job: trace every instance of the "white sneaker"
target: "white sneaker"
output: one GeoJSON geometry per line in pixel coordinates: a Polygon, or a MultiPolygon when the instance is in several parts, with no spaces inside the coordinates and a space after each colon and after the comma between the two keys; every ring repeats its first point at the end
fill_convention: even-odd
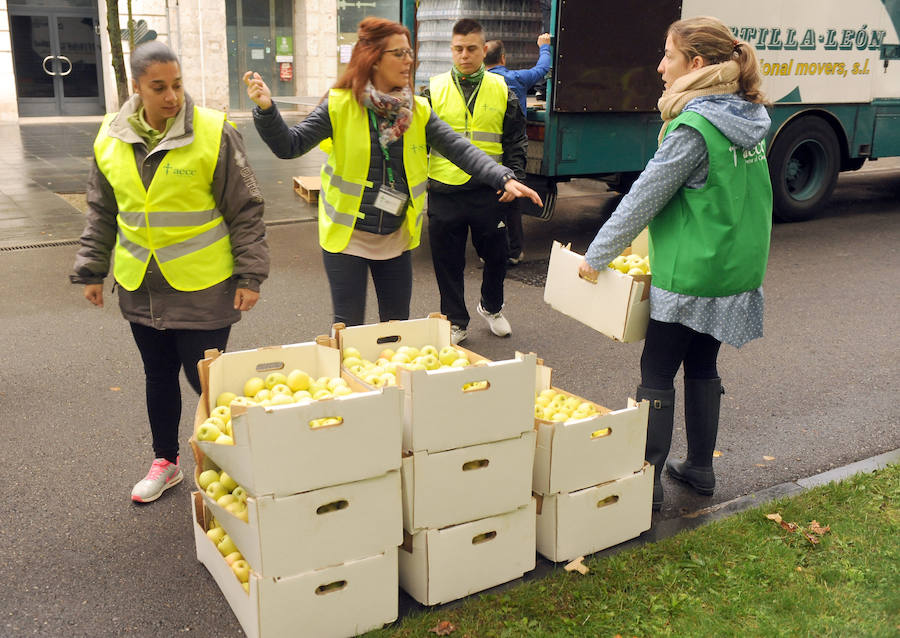
{"type": "Polygon", "coordinates": [[[160,497],[164,491],[176,485],[182,481],[183,477],[179,464],[173,463],[163,458],[156,458],[146,476],[133,487],[131,497],[134,502],[146,503],[154,501],[160,497]]]}
{"type": "Polygon", "coordinates": [[[492,333],[500,337],[505,337],[511,335],[511,327],[507,319],[503,315],[501,310],[495,313],[490,313],[485,310],[479,302],[477,309],[478,314],[482,316],[487,321],[492,333]]]}
{"type": "Polygon", "coordinates": [[[463,341],[467,338],[467,330],[455,325],[451,325],[451,345],[457,345],[463,341]]]}

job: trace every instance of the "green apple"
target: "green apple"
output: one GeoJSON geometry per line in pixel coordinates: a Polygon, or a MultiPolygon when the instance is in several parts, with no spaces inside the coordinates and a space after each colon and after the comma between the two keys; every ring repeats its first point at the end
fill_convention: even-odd
{"type": "Polygon", "coordinates": [[[218,436],[214,442],[214,443],[222,445],[234,445],[233,437],[223,433],[218,436]]]}
{"type": "Polygon", "coordinates": [[[214,441],[222,434],[220,429],[214,424],[206,422],[199,426],[196,436],[199,441],[214,441]]]}
{"type": "Polygon", "coordinates": [[[456,368],[460,368],[469,366],[471,364],[467,358],[460,357],[455,360],[451,363],[450,367],[456,368]]]}
{"type": "Polygon", "coordinates": [[[421,363],[417,362],[418,363],[412,363],[404,364],[403,367],[408,370],[412,371],[413,370],[426,370],[425,366],[421,363]]]}
{"type": "Polygon", "coordinates": [[[362,359],[361,352],[356,348],[351,346],[343,348],[342,353],[342,359],[345,360],[348,358],[355,358],[362,359]]]}
{"type": "Polygon", "coordinates": [[[325,388],[316,391],[312,396],[313,399],[317,401],[320,400],[330,398],[333,396],[331,392],[325,388]]]}
{"type": "Polygon", "coordinates": [[[210,418],[218,418],[222,420],[226,423],[230,420],[231,416],[231,411],[229,405],[219,406],[215,407],[210,415],[210,418]]]}
{"type": "Polygon", "coordinates": [[[558,411],[552,415],[550,420],[554,422],[564,422],[570,418],[569,414],[563,411],[558,411]]]}
{"type": "Polygon", "coordinates": [[[287,377],[287,384],[293,392],[295,392],[308,389],[310,382],[310,378],[308,374],[302,370],[298,369],[292,369],[287,377]]]}
{"type": "Polygon", "coordinates": [[[218,501],[218,499],[228,493],[228,490],[222,485],[220,481],[214,481],[208,485],[206,489],[206,494],[214,501],[218,501]]]}
{"type": "Polygon", "coordinates": [[[252,377],[245,382],[243,390],[244,395],[248,397],[254,397],[258,392],[266,387],[263,379],[259,377],[252,377]]]}
{"type": "MultiPolygon", "coordinates": [[[[232,500],[231,502],[224,506],[227,511],[233,515],[237,517],[241,511],[246,510],[247,506],[246,504],[238,500],[232,500]]],[[[225,496],[235,498],[230,494],[225,496]]]]}
{"type": "Polygon", "coordinates": [[[535,418],[539,419],[543,419],[543,414],[544,410],[542,406],[538,405],[534,405],[534,414],[535,418]]]}
{"type": "Polygon", "coordinates": [[[427,370],[434,370],[439,368],[441,364],[436,355],[432,354],[427,354],[420,356],[420,362],[424,365],[427,370]]]}
{"type": "Polygon", "coordinates": [[[267,400],[267,404],[272,406],[279,405],[286,405],[295,403],[292,395],[288,394],[275,394],[272,398],[267,400]]]}
{"type": "Polygon", "coordinates": [[[238,550],[230,536],[226,533],[222,539],[217,546],[218,550],[223,556],[223,557],[229,554],[238,550]]]}
{"type": "Polygon", "coordinates": [[[226,535],[225,531],[221,526],[217,526],[212,528],[206,532],[207,537],[215,544],[218,545],[226,535]]]}
{"type": "Polygon", "coordinates": [[[247,502],[248,494],[243,486],[239,485],[232,490],[232,494],[237,500],[243,502],[247,502]]]}
{"type": "MultiPolygon", "coordinates": [[[[335,396],[343,396],[348,395],[353,393],[353,391],[350,387],[346,385],[341,385],[343,386],[338,386],[334,389],[333,394],[335,396]]],[[[389,372],[384,374],[390,374],[389,372]]]]}
{"type": "Polygon", "coordinates": [[[253,397],[253,399],[258,402],[261,402],[271,398],[273,395],[272,391],[266,388],[261,388],[253,397]]]}
{"type": "Polygon", "coordinates": [[[549,406],[551,401],[551,397],[539,395],[535,400],[535,405],[544,408],[549,406]]]}
{"type": "Polygon", "coordinates": [[[275,385],[271,388],[271,392],[275,395],[280,394],[285,394],[290,396],[294,393],[289,386],[285,383],[280,383],[275,385]]]}
{"type": "Polygon", "coordinates": [[[233,400],[237,398],[236,394],[232,392],[224,392],[219,394],[216,400],[217,407],[226,407],[230,405],[233,400]]]}
{"type": "Polygon", "coordinates": [[[232,406],[236,405],[241,406],[251,406],[257,404],[251,397],[243,396],[239,396],[232,402],[232,406]]]}
{"type": "Polygon", "coordinates": [[[216,504],[223,508],[227,508],[230,504],[232,504],[238,501],[231,493],[227,493],[222,496],[216,500],[216,504]]]}
{"type": "Polygon", "coordinates": [[[225,561],[230,567],[235,561],[240,560],[244,558],[239,551],[235,551],[225,556],[225,561]]]}
{"type": "Polygon", "coordinates": [[[205,491],[209,485],[211,483],[219,480],[219,472],[210,468],[209,470],[203,471],[198,477],[198,484],[201,489],[205,491]]]}
{"type": "Polygon", "coordinates": [[[405,352],[401,352],[399,351],[393,355],[390,360],[396,363],[408,363],[412,360],[410,356],[405,352]]]}
{"type": "Polygon", "coordinates": [[[424,346],[420,350],[420,355],[431,355],[438,356],[439,352],[435,346],[429,344],[424,346]]]}
{"type": "Polygon", "coordinates": [[[306,390],[301,390],[294,392],[293,397],[294,401],[298,402],[312,399],[312,395],[306,390]]]}
{"type": "Polygon", "coordinates": [[[627,261],[625,257],[621,255],[613,259],[613,260],[609,265],[609,267],[624,273],[628,270],[627,265],[627,261]]]}
{"type": "Polygon", "coordinates": [[[644,272],[640,267],[636,266],[634,266],[628,270],[626,274],[630,276],[639,276],[644,274],[644,272]]]}
{"type": "Polygon", "coordinates": [[[382,386],[393,386],[397,383],[395,374],[389,372],[385,372],[379,376],[382,382],[382,386]]]}
{"type": "Polygon", "coordinates": [[[284,373],[280,372],[272,372],[267,375],[265,379],[265,387],[271,390],[275,385],[282,384],[287,384],[288,378],[284,373]]]}
{"type": "Polygon", "coordinates": [[[563,404],[567,411],[571,412],[572,411],[579,407],[582,401],[579,397],[573,396],[567,396],[563,404]]]}
{"type": "Polygon", "coordinates": [[[382,379],[381,374],[376,373],[372,373],[365,377],[365,382],[370,385],[379,388],[383,387],[385,384],[384,379],[382,379]]]}
{"type": "Polygon", "coordinates": [[[451,365],[456,360],[460,358],[460,354],[458,350],[452,346],[445,346],[439,351],[438,356],[440,362],[444,365],[451,365]]]}
{"type": "Polygon", "coordinates": [[[241,583],[246,583],[249,581],[250,571],[250,565],[246,560],[240,559],[232,563],[231,568],[235,575],[241,583]]]}
{"type": "Polygon", "coordinates": [[[420,353],[419,349],[415,347],[411,346],[401,346],[396,349],[397,354],[404,354],[409,357],[410,360],[415,359],[420,353]]]}
{"type": "Polygon", "coordinates": [[[249,595],[250,591],[250,587],[249,582],[243,582],[245,583],[241,583],[242,587],[247,594],[249,595]]]}
{"type": "Polygon", "coordinates": [[[224,486],[229,493],[233,491],[238,485],[236,481],[225,472],[223,470],[220,474],[219,482],[224,486]]]}
{"type": "Polygon", "coordinates": [[[320,384],[316,381],[311,383],[307,389],[311,396],[315,396],[315,393],[323,389],[328,389],[324,384],[320,384]]]}
{"type": "Polygon", "coordinates": [[[347,357],[342,361],[342,365],[348,369],[352,369],[354,367],[363,365],[363,361],[358,357],[347,357]]]}
{"type": "Polygon", "coordinates": [[[550,388],[542,390],[539,394],[540,397],[547,397],[548,401],[557,395],[557,390],[550,388]]]}
{"type": "Polygon", "coordinates": [[[393,348],[385,348],[379,353],[378,358],[382,358],[390,360],[396,352],[393,348]]]}
{"type": "Polygon", "coordinates": [[[327,389],[333,392],[337,387],[343,386],[347,386],[347,381],[340,377],[335,377],[330,379],[326,385],[327,389]]]}

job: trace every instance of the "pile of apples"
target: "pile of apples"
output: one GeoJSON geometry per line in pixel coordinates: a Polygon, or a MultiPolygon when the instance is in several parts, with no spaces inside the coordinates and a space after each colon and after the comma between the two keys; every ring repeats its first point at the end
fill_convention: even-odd
{"type": "MultiPolygon", "coordinates": [[[[209,469],[202,472],[198,477],[198,484],[201,489],[220,506],[230,513],[244,522],[248,522],[247,491],[225,472],[214,469],[209,469]]],[[[249,594],[249,584],[250,566],[235,545],[231,538],[217,520],[213,518],[210,528],[206,533],[208,538],[214,543],[240,582],[245,591],[249,594]]]]}
{"type": "Polygon", "coordinates": [[[593,417],[597,412],[596,406],[592,403],[575,396],[562,393],[552,388],[547,388],[535,394],[535,418],[553,422],[564,422],[593,417]]]}
{"type": "Polygon", "coordinates": [[[249,594],[249,579],[251,568],[235,545],[233,541],[216,519],[213,518],[210,529],[206,533],[207,537],[215,544],[218,550],[223,556],[226,562],[230,567],[241,584],[245,592],[249,594]]]}
{"type": "Polygon", "coordinates": [[[642,275],[651,275],[649,257],[643,257],[633,253],[628,255],[621,255],[615,258],[609,265],[609,267],[620,272],[631,276],[642,275]]]}
{"type": "MultiPolygon", "coordinates": [[[[371,386],[379,387],[396,385],[398,369],[403,368],[409,370],[435,370],[443,368],[459,368],[471,365],[478,366],[487,364],[487,360],[479,360],[472,363],[464,350],[449,345],[439,349],[429,344],[419,348],[412,346],[401,346],[396,349],[384,348],[374,362],[364,358],[356,347],[346,347],[342,349],[342,363],[345,368],[371,386]]],[[[464,390],[487,387],[487,381],[478,381],[465,384],[464,390]]]]}
{"type": "MultiPolygon", "coordinates": [[[[231,405],[254,405],[269,406],[305,403],[354,393],[344,378],[323,376],[315,379],[301,369],[295,369],[286,375],[280,372],[272,372],[264,378],[257,376],[249,378],[245,383],[241,395],[228,391],[219,394],[216,400],[216,406],[210,415],[197,429],[196,436],[198,440],[230,445],[234,444],[231,423],[231,405]]],[[[333,416],[310,423],[313,428],[336,423],[333,416]]]]}

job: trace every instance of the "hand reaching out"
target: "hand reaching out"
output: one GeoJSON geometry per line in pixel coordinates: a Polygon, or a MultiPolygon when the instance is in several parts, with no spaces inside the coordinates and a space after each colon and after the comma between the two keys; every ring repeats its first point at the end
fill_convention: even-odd
{"type": "Polygon", "coordinates": [[[263,110],[266,110],[272,107],[271,91],[262,78],[257,72],[246,71],[243,76],[243,80],[247,87],[247,93],[251,100],[263,110]]]}

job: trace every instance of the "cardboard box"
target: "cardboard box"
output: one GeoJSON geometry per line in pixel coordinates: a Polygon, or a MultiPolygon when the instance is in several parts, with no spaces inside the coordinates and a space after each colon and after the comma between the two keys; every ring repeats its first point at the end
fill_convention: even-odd
{"type": "MultiPolygon", "coordinates": [[[[402,427],[401,414],[402,391],[397,388],[385,388],[308,403],[267,407],[255,406],[232,406],[233,446],[194,440],[200,451],[254,496],[284,496],[379,476],[400,467],[402,427]],[[326,417],[340,417],[341,424],[316,428],[312,421],[326,417]]],[[[226,389],[242,386],[247,378],[273,369],[288,370],[299,367],[313,376],[340,376],[340,354],[336,349],[316,343],[306,343],[210,356],[199,364],[204,391],[198,406],[195,420],[197,425],[207,418],[210,400],[226,389]]]]}
{"type": "Polygon", "coordinates": [[[342,638],[359,635],[394,621],[398,616],[398,588],[397,547],[391,547],[375,555],[326,568],[280,578],[264,577],[251,571],[249,594],[245,592],[229,566],[205,533],[207,515],[200,493],[194,492],[192,500],[195,542],[198,560],[204,564],[220,589],[248,638],[278,638],[301,634],[310,636],[342,638]]]}
{"type": "MultiPolygon", "coordinates": [[[[648,418],[648,402],[644,401],[638,404],[629,398],[627,408],[613,411],[599,405],[597,414],[589,418],[558,423],[535,419],[537,435],[532,487],[535,492],[545,494],[575,491],[626,476],[640,470],[644,463],[648,418]]],[[[538,364],[536,374],[536,393],[551,387],[551,368],[538,364]]],[[[571,394],[555,388],[565,394],[571,394]]]]}
{"type": "MultiPolygon", "coordinates": [[[[264,496],[247,498],[248,523],[238,519],[201,492],[206,507],[230,536],[255,572],[263,576],[277,578],[312,570],[379,553],[388,547],[395,547],[402,543],[402,526],[400,472],[395,470],[378,477],[284,497],[264,496]]],[[[199,462],[195,477],[199,475],[199,462]]]]}
{"type": "Polygon", "coordinates": [[[578,268],[583,256],[571,251],[569,247],[553,241],[543,300],[556,310],[618,341],[632,342],[644,339],[649,318],[650,275],[630,276],[608,268],[601,269],[595,282],[580,278],[578,268]]]}
{"type": "MultiPolygon", "coordinates": [[[[432,370],[400,370],[397,379],[403,390],[403,450],[436,452],[517,437],[533,428],[533,381],[536,356],[528,353],[509,360],[488,362],[484,365],[432,370]],[[463,389],[464,384],[487,381],[487,388],[468,391],[463,389]]],[[[445,319],[433,315],[424,319],[387,322],[346,328],[339,324],[334,328],[340,349],[351,346],[357,348],[365,359],[374,361],[383,349],[389,347],[395,349],[401,345],[420,347],[430,344],[439,349],[450,344],[450,323],[445,319]]]]}
{"type": "Polygon", "coordinates": [[[566,561],[604,549],[638,536],[651,526],[653,467],[646,463],[641,471],[614,481],[572,492],[538,496],[537,527],[537,551],[552,561],[566,561]]]}
{"type": "Polygon", "coordinates": [[[416,600],[425,605],[441,604],[518,578],[535,567],[535,504],[533,498],[527,506],[504,514],[441,529],[428,529],[407,536],[398,553],[399,561],[400,586],[416,600]]]}
{"type": "Polygon", "coordinates": [[[437,453],[419,452],[411,453],[403,458],[401,472],[403,496],[403,528],[411,533],[427,528],[440,528],[507,512],[528,504],[531,499],[531,479],[534,456],[535,435],[534,431],[525,433],[514,439],[465,447],[437,453]]]}

